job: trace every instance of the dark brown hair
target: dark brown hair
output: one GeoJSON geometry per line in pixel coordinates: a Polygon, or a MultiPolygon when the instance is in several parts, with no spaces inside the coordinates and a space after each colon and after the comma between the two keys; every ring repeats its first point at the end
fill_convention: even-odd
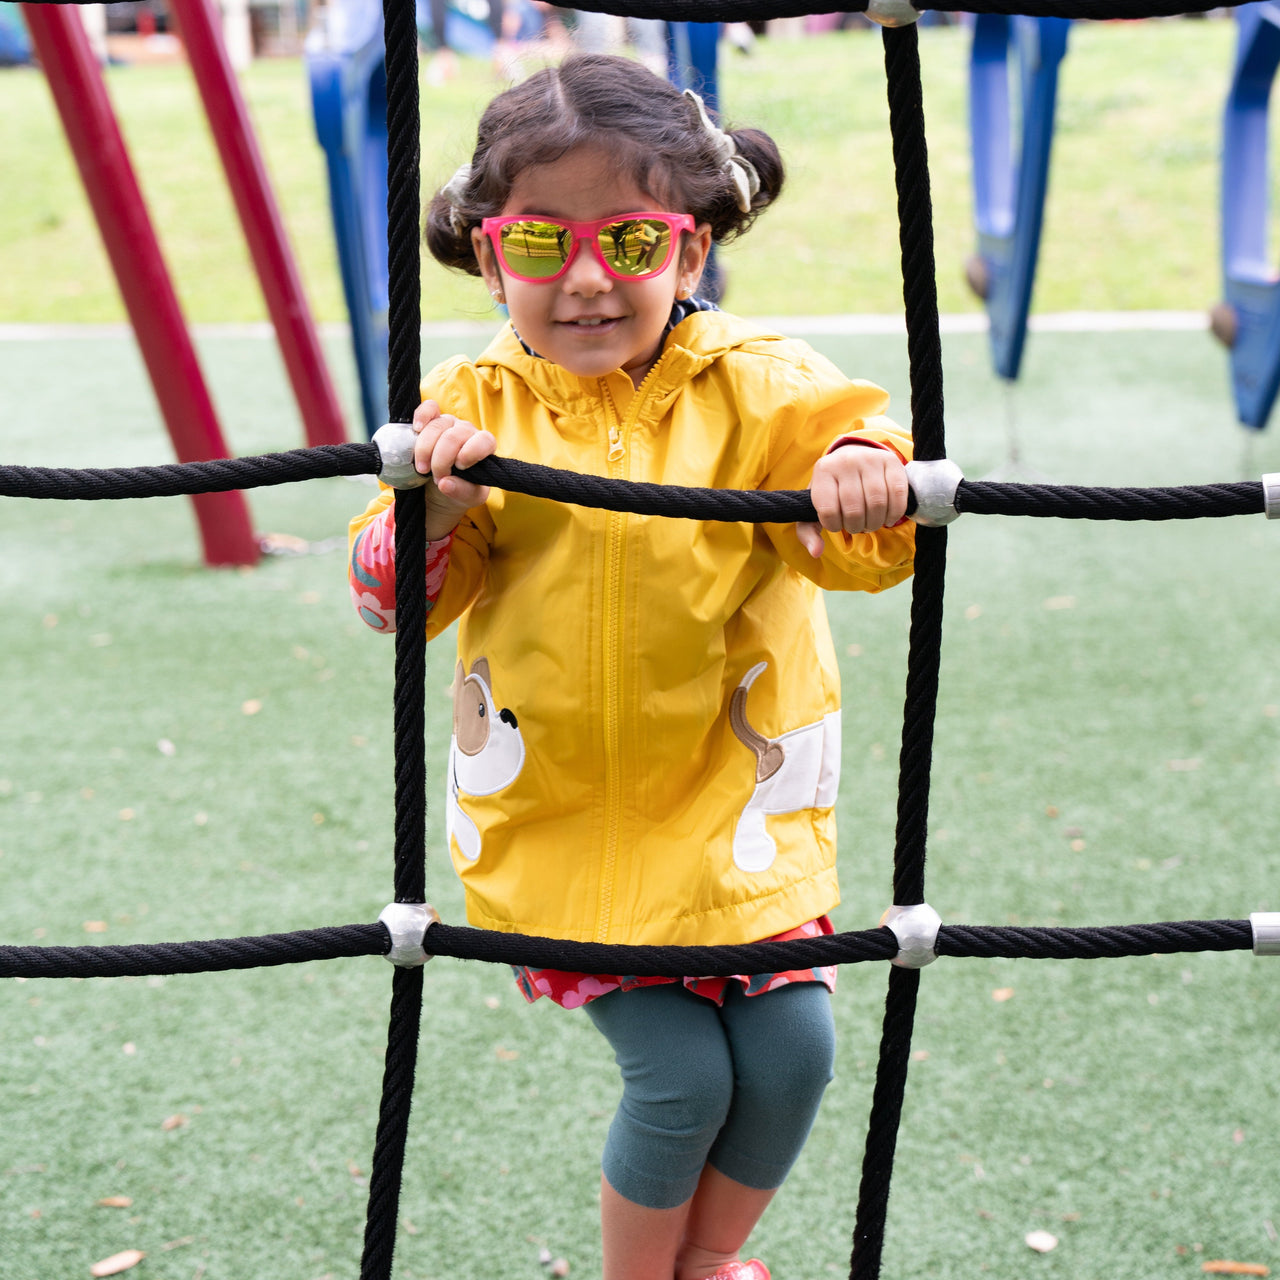
{"type": "Polygon", "coordinates": [[[761,182],[750,211],[742,211],[713,139],[700,124],[696,105],[672,85],[629,58],[606,55],[578,55],[537,73],[493,99],[481,117],[469,178],[460,192],[434,194],[425,218],[424,239],[431,254],[443,264],[479,276],[480,271],[470,237],[471,228],[502,210],[519,172],[531,166],[552,163],[580,145],[603,145],[618,157],[619,169],[674,212],[689,212],[698,223],[709,223],[714,241],[725,242],[744,232],[781,191],[785,172],[777,147],[768,135],[754,128],[729,131],[739,153],[755,167],[761,182]]]}

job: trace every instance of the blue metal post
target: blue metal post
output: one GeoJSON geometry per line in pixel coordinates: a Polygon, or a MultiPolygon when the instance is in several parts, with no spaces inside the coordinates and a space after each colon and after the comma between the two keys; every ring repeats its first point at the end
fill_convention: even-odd
{"type": "Polygon", "coordinates": [[[970,69],[971,139],[978,250],[966,266],[969,283],[985,302],[990,322],[990,341],[994,368],[1003,379],[1017,379],[1022,355],[1042,227],[1054,125],[1058,69],[1066,51],[1069,19],[981,14],[975,20],[970,69]],[[1011,100],[1009,77],[1010,48],[1016,53],[1019,82],[1017,99],[1011,100]]]}
{"type": "Polygon", "coordinates": [[[1235,66],[1225,109],[1221,209],[1222,261],[1224,302],[1213,309],[1212,331],[1230,347],[1230,365],[1236,411],[1242,425],[1259,431],[1265,426],[1280,386],[1280,290],[1268,251],[1268,111],[1271,88],[1280,60],[1280,7],[1273,3],[1254,3],[1237,8],[1238,39],[1235,66]]]}
{"type": "Polygon", "coordinates": [[[344,0],[326,7],[327,22],[307,36],[306,54],[317,134],[327,162],[331,206],[343,285],[349,315],[366,432],[370,436],[386,421],[388,272],[386,239],[387,177],[386,77],[383,49],[383,15],[379,0],[344,0]]]}

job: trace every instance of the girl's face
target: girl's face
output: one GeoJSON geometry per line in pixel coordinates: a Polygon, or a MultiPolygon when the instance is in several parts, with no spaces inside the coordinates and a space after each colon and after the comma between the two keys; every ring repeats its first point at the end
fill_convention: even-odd
{"type": "MultiPolygon", "coordinates": [[[[582,377],[599,377],[621,368],[637,387],[658,358],[664,329],[676,296],[688,296],[698,284],[711,243],[709,226],[703,223],[692,233],[682,233],[680,246],[662,273],[646,279],[624,280],[611,276],[588,246],[581,245],[564,274],[552,282],[519,280],[502,269],[488,238],[477,227],[471,234],[486,285],[505,299],[513,325],[526,343],[541,356],[582,377]]],[[[533,215],[585,222],[622,213],[657,211],[681,213],[685,210],[662,208],[627,175],[620,173],[616,161],[602,148],[582,146],[551,163],[527,168],[517,176],[501,216],[533,215]]]]}

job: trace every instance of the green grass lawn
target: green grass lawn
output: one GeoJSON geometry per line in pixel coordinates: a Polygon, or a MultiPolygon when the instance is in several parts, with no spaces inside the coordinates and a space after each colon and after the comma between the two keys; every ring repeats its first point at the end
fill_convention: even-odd
{"type": "MultiPolygon", "coordinates": [[[[1059,121],[1035,305],[1037,310],[1206,308],[1218,298],[1217,219],[1220,118],[1235,37],[1231,21],[1075,24],[1061,75],[1059,121]]],[[[728,305],[745,314],[793,315],[901,310],[896,220],[880,39],[865,30],[806,40],[760,40],[752,57],[724,57],[722,97],[730,121],[764,126],[776,136],[791,170],[782,200],[726,258],[733,276],[728,305]]],[[[255,320],[266,315],[189,71],[179,65],[112,68],[107,79],[188,316],[198,322],[255,320]]],[[[6,175],[6,199],[0,203],[0,280],[4,280],[3,322],[95,322],[121,319],[121,305],[42,77],[30,69],[0,71],[0,171],[6,175]]],[[[304,68],[297,60],[258,61],[242,80],[313,308],[322,320],[344,319],[320,150],[315,140],[304,68]]],[[[968,33],[954,27],[922,29],[922,57],[937,236],[940,302],[944,311],[977,310],[961,276],[973,244],[966,100],[968,33]]],[[[496,88],[487,63],[463,61],[461,76],[445,87],[422,83],[423,183],[434,190],[468,156],[479,110],[496,88]]],[[[452,276],[429,262],[424,268],[424,316],[430,320],[483,317],[489,302],[475,280],[452,276]]]]}
{"type": "MultiPolygon", "coordinates": [[[[188,503],[178,499],[98,504],[0,502],[4,715],[0,778],[0,940],[51,945],[181,940],[370,921],[392,895],[391,644],[363,629],[348,607],[341,552],[269,560],[250,572],[202,571],[188,503]]],[[[1273,655],[1276,533],[1258,518],[1139,526],[966,517],[953,527],[930,845],[929,899],[949,922],[1077,925],[1241,915],[1280,908],[1273,814],[1280,777],[1280,681],[1273,655]]],[[[1192,1280],[1213,1257],[1280,1265],[1274,962],[1237,953],[1087,962],[944,960],[925,972],[885,1255],[888,1271],[927,1278],[1192,1280]],[[1023,1240],[1047,1229],[1061,1244],[1039,1256],[1023,1240]]],[[[392,971],[378,959],[160,979],[9,982],[0,989],[0,1275],[18,1280],[74,1280],[100,1257],[141,1248],[140,1280],[337,1280],[357,1274],[392,971]]],[[[569,1259],[578,1278],[599,1274],[595,1193],[600,1146],[618,1091],[607,1049],[582,1016],[523,1003],[501,968],[441,960],[429,966],[419,1079],[401,1211],[396,1280],[539,1280],[541,1246],[569,1259]]],[[[1063,482],[1159,484],[1236,479],[1239,465],[1221,354],[1204,334],[1034,334],[1014,399],[1027,462],[1063,482]]],[[[0,343],[0,409],[6,462],[98,465],[163,459],[168,452],[134,348],[125,336],[0,343]]],[[[889,901],[895,775],[909,591],[829,600],[847,696],[839,928],[872,927],[889,901]]],[[[882,965],[846,968],[836,999],[841,1064],[811,1142],[754,1243],[780,1280],[845,1274],[885,979],[882,965]]],[[[201,350],[237,453],[292,447],[301,436],[269,342],[207,338],[201,350]]],[[[950,453],[975,477],[1005,460],[1004,411],[980,335],[946,339],[950,453]]],[[[439,849],[452,649],[448,639],[428,648],[429,897],[449,922],[462,921],[459,889],[439,849]]],[[[252,492],[255,526],[324,544],[366,500],[366,485],[337,480],[252,492]]],[[[843,365],[907,397],[901,339],[816,338],[843,365]]],[[[1280,470],[1275,434],[1257,440],[1249,471],[1280,470]]]]}

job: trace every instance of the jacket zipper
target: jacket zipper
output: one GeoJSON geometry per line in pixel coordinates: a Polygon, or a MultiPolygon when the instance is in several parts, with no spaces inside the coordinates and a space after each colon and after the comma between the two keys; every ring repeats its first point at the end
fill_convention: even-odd
{"type": "MultiPolygon", "coordinates": [[[[602,865],[595,940],[601,943],[609,940],[620,837],[622,800],[621,787],[621,641],[622,566],[626,513],[610,512],[606,516],[606,539],[603,638],[604,729],[605,733],[605,845],[602,865]]],[[[637,388],[622,422],[606,382],[600,384],[609,415],[607,464],[610,478],[626,478],[626,456],[630,433],[640,416],[655,366],[637,388]]]]}

